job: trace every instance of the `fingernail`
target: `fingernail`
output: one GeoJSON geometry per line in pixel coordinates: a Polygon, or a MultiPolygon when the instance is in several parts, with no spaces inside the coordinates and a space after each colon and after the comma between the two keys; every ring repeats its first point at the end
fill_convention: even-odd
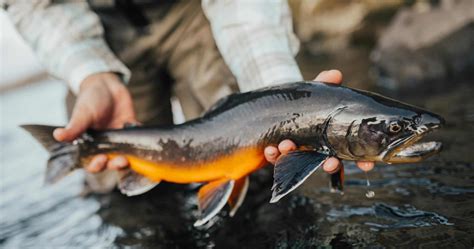
{"type": "Polygon", "coordinates": [[[104,164],[107,160],[107,156],[103,155],[97,155],[95,158],[95,163],[99,165],[102,164],[104,164]]]}
{"type": "Polygon", "coordinates": [[[272,156],[276,155],[277,148],[275,148],[271,146],[267,147],[266,147],[264,151],[264,154],[268,156],[272,156]]]}
{"type": "Polygon", "coordinates": [[[134,128],[139,126],[141,125],[137,122],[126,122],[123,124],[123,128],[134,128]]]}
{"type": "Polygon", "coordinates": [[[359,168],[360,168],[364,171],[369,171],[373,169],[374,168],[374,164],[375,163],[371,162],[361,161],[363,162],[358,162],[358,164],[359,168]]]}
{"type": "Polygon", "coordinates": [[[54,130],[53,133],[53,137],[58,140],[62,140],[62,138],[63,128],[58,128],[54,130]]]}
{"type": "Polygon", "coordinates": [[[114,164],[115,162],[116,164],[121,166],[122,167],[127,165],[128,163],[127,159],[125,157],[119,156],[120,157],[116,157],[114,160],[114,164]]]}
{"type": "Polygon", "coordinates": [[[107,156],[103,154],[98,154],[100,155],[96,155],[93,160],[95,173],[100,172],[104,169],[105,169],[107,161],[108,161],[108,157],[107,156]]]}
{"type": "Polygon", "coordinates": [[[116,157],[110,161],[109,162],[107,166],[110,170],[111,169],[117,170],[122,169],[128,166],[128,162],[126,158],[122,156],[117,156],[119,157],[116,157]]]}
{"type": "Polygon", "coordinates": [[[96,173],[100,171],[107,158],[105,158],[101,156],[96,156],[96,157],[92,159],[92,160],[87,167],[87,169],[89,172],[96,173]]]}
{"type": "Polygon", "coordinates": [[[338,159],[330,157],[332,158],[327,159],[323,166],[324,170],[329,173],[331,174],[336,172],[339,169],[340,163],[338,159]]]}
{"type": "Polygon", "coordinates": [[[326,70],[321,72],[316,76],[315,80],[317,81],[321,81],[322,79],[320,78],[323,78],[324,79],[326,74],[329,72],[326,70]]]}

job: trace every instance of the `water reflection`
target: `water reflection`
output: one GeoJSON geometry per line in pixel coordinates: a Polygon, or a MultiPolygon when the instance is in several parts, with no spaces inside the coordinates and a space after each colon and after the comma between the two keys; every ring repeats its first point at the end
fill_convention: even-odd
{"type": "Polygon", "coordinates": [[[341,209],[331,209],[327,214],[328,220],[333,221],[343,218],[349,218],[353,216],[368,216],[369,219],[381,219],[386,223],[379,223],[372,221],[366,221],[364,224],[372,227],[389,229],[402,228],[414,228],[438,225],[455,225],[449,222],[447,218],[433,212],[424,211],[407,204],[401,207],[394,206],[383,203],[376,203],[370,207],[357,207],[345,206],[341,209]]]}

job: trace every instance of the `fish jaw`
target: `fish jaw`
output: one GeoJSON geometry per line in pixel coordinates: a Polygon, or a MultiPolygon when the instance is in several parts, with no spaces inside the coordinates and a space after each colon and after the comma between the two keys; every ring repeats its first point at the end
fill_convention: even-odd
{"type": "Polygon", "coordinates": [[[419,162],[424,160],[434,155],[439,153],[442,149],[442,142],[431,141],[429,142],[425,142],[413,144],[406,147],[401,150],[390,158],[389,163],[410,163],[419,162]]]}
{"type": "Polygon", "coordinates": [[[437,141],[423,142],[417,142],[428,134],[438,129],[445,124],[444,119],[438,116],[431,116],[431,115],[424,118],[424,123],[420,124],[417,128],[411,135],[396,141],[390,145],[388,149],[382,154],[381,159],[383,162],[390,163],[410,163],[419,162],[439,153],[442,149],[442,143],[437,141]]]}

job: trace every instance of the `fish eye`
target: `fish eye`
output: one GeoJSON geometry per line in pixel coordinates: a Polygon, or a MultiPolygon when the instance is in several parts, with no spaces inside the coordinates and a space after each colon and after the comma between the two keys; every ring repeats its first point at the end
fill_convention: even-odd
{"type": "Polygon", "coordinates": [[[388,129],[390,133],[394,134],[400,132],[402,130],[402,126],[397,122],[392,122],[391,124],[390,122],[389,128],[390,129],[388,129]]]}

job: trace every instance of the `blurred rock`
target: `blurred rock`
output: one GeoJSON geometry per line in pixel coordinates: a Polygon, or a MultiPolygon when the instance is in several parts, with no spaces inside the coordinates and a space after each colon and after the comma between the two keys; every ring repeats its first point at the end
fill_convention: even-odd
{"type": "Polygon", "coordinates": [[[375,65],[375,74],[378,83],[384,87],[403,91],[419,87],[426,83],[425,87],[440,89],[454,78],[468,78],[474,76],[474,0],[445,0],[434,6],[428,5],[417,5],[400,11],[378,41],[377,47],[372,54],[371,58],[375,65]]]}
{"type": "Polygon", "coordinates": [[[404,5],[410,1],[402,0],[349,0],[345,1],[323,0],[289,0],[293,13],[296,33],[307,49],[313,54],[336,51],[342,49],[347,48],[350,44],[354,36],[358,39],[363,41],[374,39],[377,25],[374,19],[389,21],[393,14],[399,7],[404,5]]]}

